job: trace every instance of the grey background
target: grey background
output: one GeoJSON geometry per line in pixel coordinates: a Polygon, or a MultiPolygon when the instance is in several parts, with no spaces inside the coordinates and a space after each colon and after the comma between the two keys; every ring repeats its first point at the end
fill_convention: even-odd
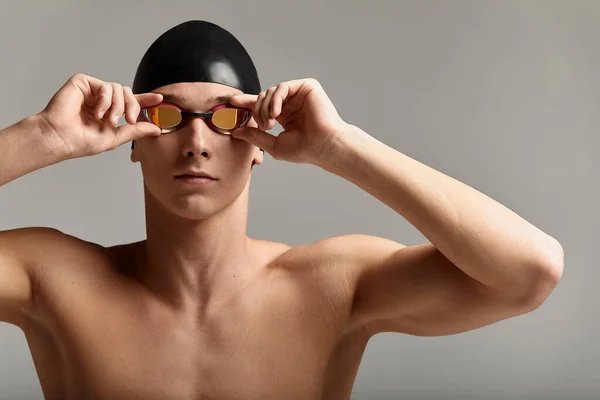
{"type": "MultiPolygon", "coordinates": [[[[130,85],[138,62],[149,44],[169,27],[189,19],[209,19],[237,34],[254,58],[265,89],[282,81],[306,77],[318,78],[344,118],[407,155],[460,180],[499,201],[559,240],[565,249],[565,268],[562,282],[544,305],[532,313],[464,334],[438,338],[422,338],[390,333],[378,335],[369,342],[353,391],[352,399],[600,399],[598,374],[600,314],[596,292],[600,276],[596,254],[599,227],[598,202],[597,128],[600,124],[600,1],[341,1],[314,2],[274,0],[251,2],[168,1],[110,2],[3,2],[0,14],[0,128],[41,110],[56,90],[74,73],[80,72],[130,85]]],[[[0,230],[26,226],[50,226],[106,246],[145,238],[141,170],[129,161],[129,144],[114,151],[87,158],[67,161],[27,175],[0,188],[0,230]]],[[[267,156],[265,165],[255,170],[250,198],[249,236],[298,245],[341,233],[363,233],[387,237],[409,245],[425,243],[425,238],[399,215],[353,185],[316,167],[279,162],[267,156]]],[[[25,339],[18,327],[0,323],[0,399],[37,399],[43,397],[25,339]]]]}

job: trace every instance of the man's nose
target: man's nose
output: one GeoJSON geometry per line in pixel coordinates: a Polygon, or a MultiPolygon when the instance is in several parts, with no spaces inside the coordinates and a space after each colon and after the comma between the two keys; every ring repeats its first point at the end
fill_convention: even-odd
{"type": "Polygon", "coordinates": [[[197,116],[189,117],[183,133],[185,136],[185,142],[183,148],[184,153],[187,157],[201,155],[208,158],[212,155],[212,149],[211,140],[214,133],[209,126],[205,118],[197,116]]]}

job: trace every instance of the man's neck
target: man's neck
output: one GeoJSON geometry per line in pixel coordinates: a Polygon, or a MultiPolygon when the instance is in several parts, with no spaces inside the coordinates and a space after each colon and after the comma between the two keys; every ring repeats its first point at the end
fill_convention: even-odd
{"type": "Polygon", "coordinates": [[[233,203],[217,213],[201,220],[190,220],[174,214],[160,206],[152,196],[146,195],[146,224],[147,240],[141,243],[141,257],[138,275],[143,284],[174,308],[188,312],[202,312],[210,305],[218,303],[243,287],[256,272],[252,248],[252,240],[246,236],[247,218],[247,197],[243,194],[233,203]]]}

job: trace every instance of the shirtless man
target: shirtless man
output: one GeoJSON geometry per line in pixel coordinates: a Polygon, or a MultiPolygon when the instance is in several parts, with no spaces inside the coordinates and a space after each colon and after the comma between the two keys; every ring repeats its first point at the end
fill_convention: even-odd
{"type": "MultiPolygon", "coordinates": [[[[425,336],[448,335],[471,330],[539,308],[561,279],[564,253],[557,241],[502,205],[470,187],[399,152],[342,119],[318,82],[312,79],[293,80],[254,94],[206,78],[163,85],[149,92],[134,94],[131,88],[77,73],[58,91],[43,111],[0,131],[0,185],[59,161],[94,155],[135,140],[131,161],[141,163],[145,188],[146,240],[109,247],[91,243],[49,227],[28,227],[0,232],[0,320],[21,327],[29,344],[45,399],[287,399],[349,399],[362,355],[369,338],[383,331],[425,336]],[[431,241],[427,244],[406,246],[387,239],[357,234],[339,236],[296,247],[246,236],[248,196],[252,166],[263,162],[263,149],[278,161],[312,164],[356,184],[404,217],[431,241]],[[140,110],[159,110],[154,107],[167,100],[184,110],[206,112],[219,103],[252,110],[246,125],[230,131],[216,129],[211,118],[191,116],[168,133],[155,125],[163,115],[149,124],[140,110]],[[276,121],[286,130],[277,137],[268,133],[276,121]],[[211,175],[214,179],[176,178],[200,172],[211,175]],[[126,124],[120,126],[111,118],[125,115],[126,124]]],[[[189,22],[200,29],[215,26],[189,22]]],[[[390,129],[399,129],[391,118],[390,129]]]]}

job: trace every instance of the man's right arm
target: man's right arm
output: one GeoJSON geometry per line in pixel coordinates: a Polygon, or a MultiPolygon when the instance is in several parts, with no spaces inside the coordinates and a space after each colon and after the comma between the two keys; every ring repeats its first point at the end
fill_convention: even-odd
{"type": "MultiPolygon", "coordinates": [[[[36,170],[65,160],[93,155],[112,150],[125,143],[148,136],[160,136],[162,129],[151,123],[137,120],[141,109],[159,104],[162,100],[162,95],[154,93],[133,94],[131,88],[82,74],[75,74],[56,93],[43,111],[0,131],[0,186],[36,170]],[[118,127],[119,118],[124,115],[127,124],[118,127]]],[[[0,321],[9,322],[19,326],[35,304],[35,288],[42,284],[35,279],[42,275],[35,272],[38,267],[47,267],[47,259],[56,259],[65,250],[75,245],[77,239],[52,228],[36,227],[0,231],[0,321]]]]}
{"type": "MultiPolygon", "coordinates": [[[[59,240],[63,233],[53,228],[37,227],[29,227],[0,231],[0,321],[22,326],[23,318],[32,309],[32,279],[33,269],[40,257],[40,248],[47,247],[39,245],[59,240]]],[[[0,132],[0,186],[36,170],[65,160],[69,158],[65,150],[58,146],[54,146],[45,139],[44,124],[36,115],[24,119],[0,132]]]]}

